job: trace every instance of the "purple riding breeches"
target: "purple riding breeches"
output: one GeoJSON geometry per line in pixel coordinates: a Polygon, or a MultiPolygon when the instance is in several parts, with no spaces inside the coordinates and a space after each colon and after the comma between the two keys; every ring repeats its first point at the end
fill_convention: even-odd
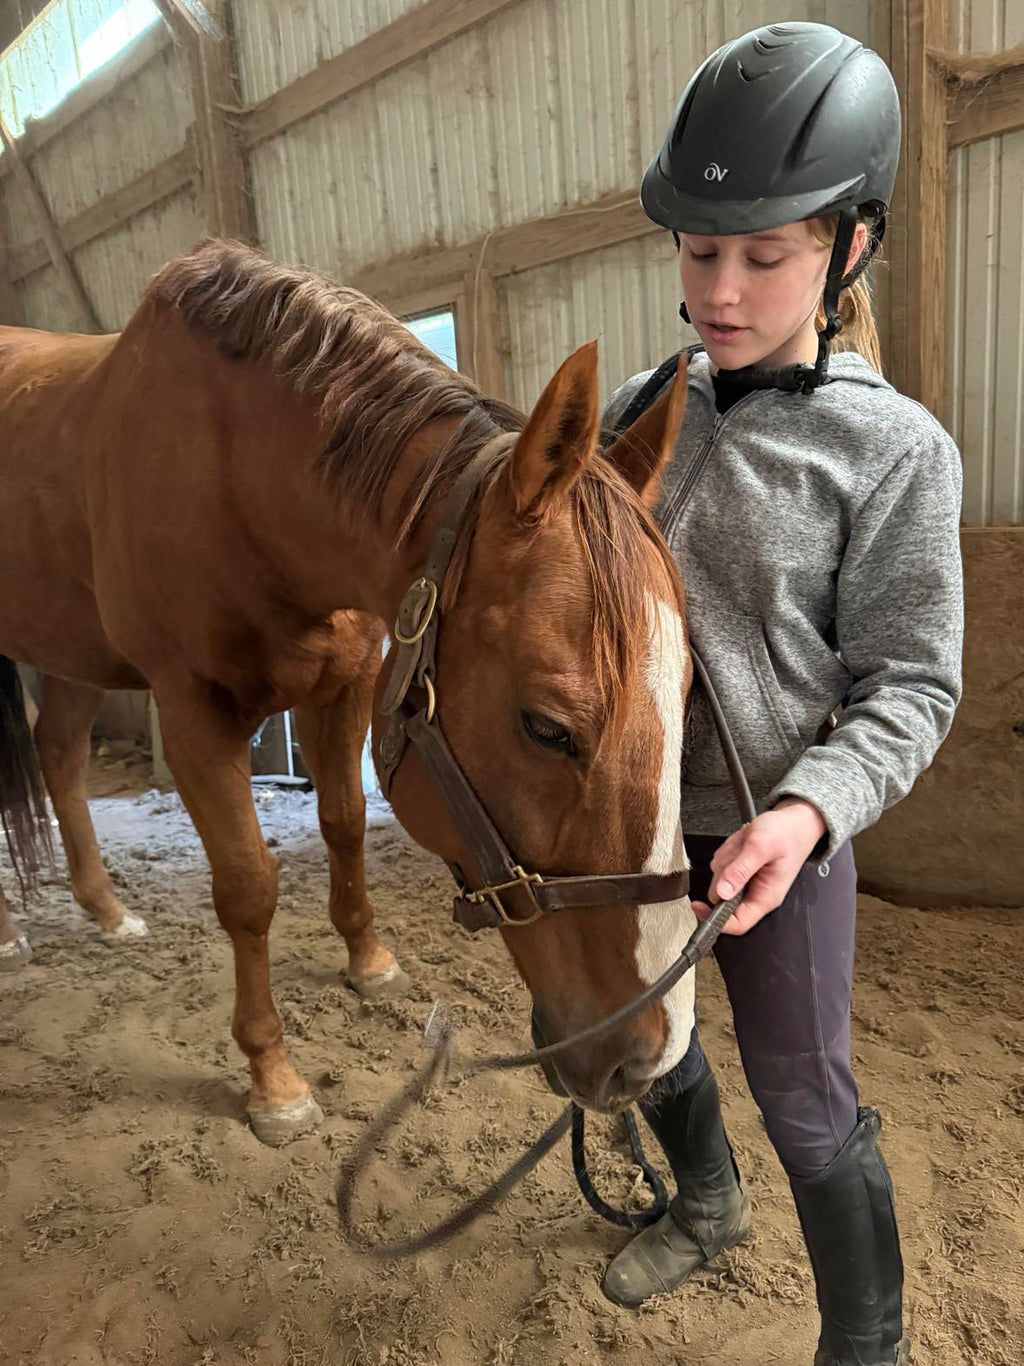
{"type": "MultiPolygon", "coordinates": [[[[788,1175],[811,1176],[829,1164],[857,1126],[858,1093],[851,1066],[850,1015],[856,915],[856,876],[851,846],[847,842],[829,862],[827,876],[822,876],[816,863],[805,864],[782,904],[744,936],[721,935],[714,951],[729,996],[738,1046],[750,1091],[763,1116],[767,1133],[788,1175]]],[[[709,862],[723,840],[707,836],[686,836],[686,847],[691,863],[691,896],[706,901],[711,875],[709,862]]],[[[701,1048],[696,1026],[689,1050],[665,1082],[683,1091],[699,1066],[701,1048]]]]}

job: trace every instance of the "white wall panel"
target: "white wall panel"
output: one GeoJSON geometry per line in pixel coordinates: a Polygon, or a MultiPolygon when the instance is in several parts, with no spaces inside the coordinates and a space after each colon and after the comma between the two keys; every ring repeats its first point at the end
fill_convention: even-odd
{"type": "Polygon", "coordinates": [[[288,0],[246,0],[238,8],[237,36],[242,94],[247,103],[258,103],[329,58],[335,56],[417,6],[422,0],[288,0]]]}
{"type": "Polygon", "coordinates": [[[194,112],[187,59],[181,49],[172,44],[146,65],[140,73],[109,98],[91,108],[32,157],[32,169],[58,223],[67,220],[182,149],[194,112]]]}
{"type": "MultiPolygon", "coordinates": [[[[948,194],[947,421],[964,457],[964,521],[973,527],[1024,521],[1024,226],[1024,131],[958,150],[951,159],[948,194]]],[[[1024,41],[1024,7],[1019,0],[965,0],[955,8],[953,38],[958,51],[1000,51],[1024,41]]]]}
{"type": "Polygon", "coordinates": [[[674,250],[668,235],[658,234],[507,278],[501,291],[508,322],[508,385],[511,401],[526,410],[534,403],[559,364],[581,343],[597,337],[602,394],[606,397],[629,376],[653,365],[697,338],[678,318],[679,294],[674,250]]]}
{"type": "MultiPolygon", "coordinates": [[[[180,194],[82,247],[72,258],[104,330],[119,331],[134,311],[149,280],[166,261],[192,244],[202,234],[202,223],[192,195],[180,194]]],[[[19,284],[26,318],[34,326],[52,330],[77,330],[78,314],[64,292],[54,270],[49,267],[33,273],[19,284]]]]}

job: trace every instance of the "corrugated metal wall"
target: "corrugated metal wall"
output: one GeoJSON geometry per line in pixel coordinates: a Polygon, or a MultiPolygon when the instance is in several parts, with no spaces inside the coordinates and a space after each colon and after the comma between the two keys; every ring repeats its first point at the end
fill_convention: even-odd
{"type": "MultiPolygon", "coordinates": [[[[1024,522],[1024,203],[1024,130],[957,151],[950,163],[947,344],[947,422],[964,455],[964,521],[972,527],[1024,522]]],[[[954,44],[959,51],[989,51],[1007,48],[1024,41],[1024,6],[1020,0],[962,0],[955,8],[954,44]]]]}
{"type": "MultiPolygon", "coordinates": [[[[32,170],[57,223],[64,223],[182,149],[194,115],[187,58],[177,46],[170,44],[104,102],[97,104],[40,148],[31,161],[32,170]]],[[[73,259],[103,327],[115,331],[130,317],[150,276],[167,260],[201,235],[205,227],[191,193],[180,193],[74,252],[73,259]]],[[[80,325],[72,303],[65,297],[54,270],[48,264],[17,283],[25,319],[33,325],[58,330],[80,325]]],[[[39,239],[39,227],[28,201],[10,176],[3,183],[12,246],[25,246],[39,239]]]]}
{"type": "MultiPolygon", "coordinates": [[[[643,166],[660,141],[687,74],[716,44],[766,20],[774,7],[755,0],[522,0],[487,23],[265,144],[254,152],[254,180],[261,239],[270,252],[344,275],[390,255],[460,242],[637,185],[643,166]]],[[[252,103],[367,35],[370,9],[379,26],[410,6],[409,0],[380,0],[352,5],[343,22],[331,16],[328,0],[283,8],[273,0],[248,0],[240,41],[241,94],[252,103]]],[[[791,7],[788,16],[834,21],[867,38],[870,31],[870,0],[809,0],[791,7]]]]}

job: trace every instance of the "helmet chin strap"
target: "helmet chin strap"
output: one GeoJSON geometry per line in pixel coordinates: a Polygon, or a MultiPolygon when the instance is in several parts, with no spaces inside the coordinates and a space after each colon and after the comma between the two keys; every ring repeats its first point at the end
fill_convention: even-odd
{"type": "MultiPolygon", "coordinates": [[[[818,347],[816,362],[812,365],[803,362],[776,368],[763,367],[753,364],[734,370],[719,369],[718,374],[726,379],[741,382],[745,387],[753,389],[778,389],[783,391],[810,393],[827,381],[831,342],[843,327],[839,311],[839,297],[842,290],[850,285],[869,263],[881,242],[884,231],[884,216],[875,231],[869,234],[868,245],[859,262],[849,274],[845,273],[859,217],[855,210],[843,210],[840,214],[835,239],[832,247],[823,295],[824,327],[817,333],[818,347]]],[[[680,315],[686,323],[690,321],[685,302],[680,305],[680,315]]],[[[678,233],[673,235],[679,245],[678,233]]]]}

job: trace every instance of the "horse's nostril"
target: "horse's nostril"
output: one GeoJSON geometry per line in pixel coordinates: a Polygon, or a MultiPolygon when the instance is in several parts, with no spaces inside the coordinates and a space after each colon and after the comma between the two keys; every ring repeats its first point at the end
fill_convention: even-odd
{"type": "Polygon", "coordinates": [[[636,1058],[623,1060],[612,1071],[609,1077],[609,1094],[641,1094],[653,1079],[654,1074],[649,1059],[636,1058]]]}

